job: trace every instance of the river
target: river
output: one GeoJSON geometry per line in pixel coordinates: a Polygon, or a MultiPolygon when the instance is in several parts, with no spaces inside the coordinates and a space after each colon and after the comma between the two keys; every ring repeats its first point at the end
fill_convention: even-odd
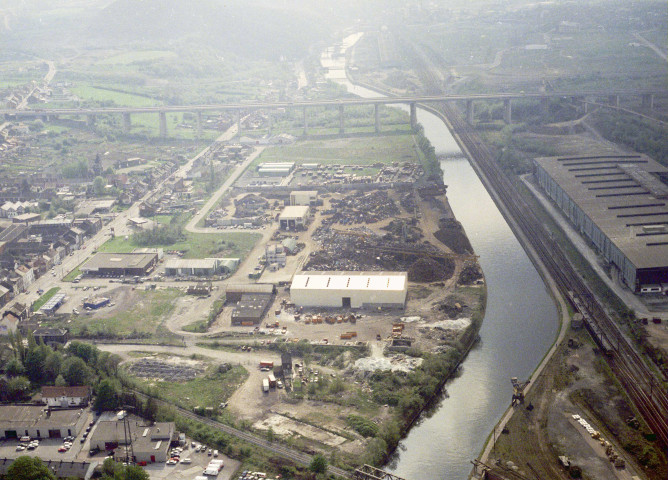
{"type": "MultiPolygon", "coordinates": [[[[418,109],[417,118],[438,154],[449,158],[441,163],[449,201],[457,219],[462,223],[484,272],[488,290],[486,314],[480,333],[481,340],[471,351],[463,364],[460,374],[446,384],[449,398],[443,398],[429,414],[413,427],[386,469],[407,480],[430,479],[467,479],[472,467],[471,461],[479,455],[488,436],[510,403],[512,394],[511,377],[526,379],[539,364],[558,334],[559,320],[557,308],[536,269],[443,122],[431,113],[418,109]]],[[[330,70],[327,77],[347,87],[348,91],[362,97],[379,97],[378,93],[352,84],[345,78],[344,57],[332,56],[334,49],[330,48],[323,55],[320,62],[330,70]]],[[[357,34],[346,38],[338,49],[344,50],[354,44],[361,35],[357,34]]]]}

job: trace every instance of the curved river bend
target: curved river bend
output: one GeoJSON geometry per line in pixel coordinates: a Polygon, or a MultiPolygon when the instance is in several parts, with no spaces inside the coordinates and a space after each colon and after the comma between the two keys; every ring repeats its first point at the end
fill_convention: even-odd
{"type": "MultiPolygon", "coordinates": [[[[510,377],[527,378],[537,366],[555,339],[559,329],[559,319],[557,309],[537,271],[443,122],[431,113],[418,109],[417,117],[437,153],[449,157],[441,163],[449,201],[457,219],[462,223],[483,269],[488,288],[486,313],[480,333],[481,341],[473,348],[463,364],[460,375],[446,384],[449,397],[441,400],[428,417],[417,423],[403,441],[387,470],[408,480],[429,479],[466,479],[471,471],[471,461],[479,455],[488,436],[510,403],[512,392],[510,377]]],[[[322,57],[322,65],[329,68],[328,78],[346,86],[349,92],[362,97],[379,97],[378,93],[352,84],[347,79],[341,57],[332,57],[329,49],[322,57]]],[[[360,34],[344,39],[343,48],[350,46],[359,38],[360,34]]]]}

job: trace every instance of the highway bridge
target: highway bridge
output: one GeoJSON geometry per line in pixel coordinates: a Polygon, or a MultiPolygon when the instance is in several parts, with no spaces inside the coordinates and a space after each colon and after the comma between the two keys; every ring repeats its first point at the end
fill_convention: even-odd
{"type": "Polygon", "coordinates": [[[336,99],[328,100],[261,102],[244,102],[223,104],[171,105],[132,107],[58,108],[50,109],[0,109],[0,114],[8,120],[23,118],[42,118],[46,120],[60,116],[85,116],[89,124],[94,124],[97,115],[119,114],[123,116],[123,125],[126,132],[131,129],[131,114],[154,113],[159,114],[160,136],[167,137],[166,113],[188,112],[197,113],[197,129],[201,134],[202,112],[216,112],[231,111],[236,112],[236,119],[240,132],[242,113],[261,110],[294,109],[302,109],[304,134],[307,134],[308,124],[307,109],[319,107],[331,107],[339,109],[339,133],[345,133],[345,116],[344,111],[346,106],[373,105],[376,132],[380,131],[379,107],[383,105],[406,104],[410,106],[410,122],[412,127],[417,126],[416,109],[417,104],[432,103],[466,102],[466,118],[472,124],[474,111],[474,102],[489,101],[504,101],[504,120],[508,123],[512,123],[512,100],[531,99],[541,101],[546,107],[551,98],[563,98],[583,101],[588,98],[606,98],[611,105],[618,106],[621,97],[639,97],[643,108],[653,109],[655,95],[668,95],[668,91],[601,90],[582,92],[533,92],[478,94],[460,94],[336,99]]]}

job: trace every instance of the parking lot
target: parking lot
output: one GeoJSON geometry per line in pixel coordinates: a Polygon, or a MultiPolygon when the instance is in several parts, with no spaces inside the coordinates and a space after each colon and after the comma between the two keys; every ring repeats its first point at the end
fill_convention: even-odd
{"type": "MultiPolygon", "coordinates": [[[[181,454],[181,459],[190,459],[191,463],[187,464],[179,462],[175,465],[170,465],[158,463],[149,465],[144,467],[152,480],[162,479],[187,480],[192,480],[197,476],[201,476],[209,462],[214,457],[208,455],[206,451],[196,452],[189,441],[187,449],[186,447],[181,454]]],[[[209,479],[224,480],[229,480],[240,466],[240,462],[229,458],[221,454],[216,458],[224,461],[224,467],[216,477],[212,476],[208,476],[209,479]]]]}

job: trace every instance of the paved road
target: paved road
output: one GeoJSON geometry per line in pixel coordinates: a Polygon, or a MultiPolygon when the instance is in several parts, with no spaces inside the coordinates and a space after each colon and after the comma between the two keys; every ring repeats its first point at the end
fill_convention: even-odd
{"type": "Polygon", "coordinates": [[[634,37],[646,46],[652,50],[663,60],[668,62],[668,55],[666,55],[665,51],[653,43],[648,40],[639,33],[634,33],[634,37]]]}
{"type": "Polygon", "coordinates": [[[259,156],[265,147],[257,147],[230,175],[226,181],[221,186],[210,198],[206,203],[192,218],[184,228],[188,231],[198,233],[220,233],[220,229],[214,228],[197,227],[197,225],[214,206],[252,162],[259,156]]]}

